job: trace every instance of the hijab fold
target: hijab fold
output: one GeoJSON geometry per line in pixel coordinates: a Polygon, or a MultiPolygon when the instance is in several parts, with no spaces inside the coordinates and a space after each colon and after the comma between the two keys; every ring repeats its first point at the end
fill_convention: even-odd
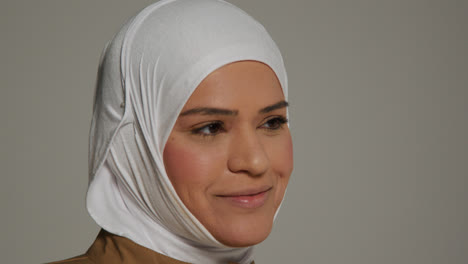
{"type": "Polygon", "coordinates": [[[269,66],[275,73],[287,99],[287,79],[282,58],[278,48],[262,25],[237,7],[220,0],[163,0],[150,5],[126,23],[105,48],[100,62],[94,102],[94,110],[90,133],[89,160],[89,171],[90,179],[87,196],[87,210],[96,223],[109,232],[128,238],[147,248],[185,262],[210,264],[231,262],[248,263],[252,261],[252,248],[230,248],[217,241],[180,200],[165,171],[162,155],[166,141],[183,106],[200,82],[211,72],[229,63],[246,60],[259,61],[269,66]]]}

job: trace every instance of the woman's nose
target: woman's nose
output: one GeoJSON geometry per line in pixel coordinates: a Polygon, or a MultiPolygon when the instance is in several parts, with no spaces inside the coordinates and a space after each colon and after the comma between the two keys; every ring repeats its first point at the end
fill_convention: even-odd
{"type": "Polygon", "coordinates": [[[268,170],[270,163],[269,158],[259,137],[255,132],[249,131],[245,132],[240,132],[232,138],[229,151],[228,167],[231,172],[236,173],[245,173],[251,176],[259,177],[268,170]]]}

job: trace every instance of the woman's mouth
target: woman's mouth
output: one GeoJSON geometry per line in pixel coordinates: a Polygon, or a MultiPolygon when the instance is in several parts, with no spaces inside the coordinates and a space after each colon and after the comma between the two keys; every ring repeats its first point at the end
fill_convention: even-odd
{"type": "Polygon", "coordinates": [[[248,190],[230,193],[225,195],[216,195],[224,200],[237,207],[240,207],[248,209],[255,209],[260,207],[264,205],[266,201],[270,191],[272,187],[264,188],[254,190],[248,190]]]}

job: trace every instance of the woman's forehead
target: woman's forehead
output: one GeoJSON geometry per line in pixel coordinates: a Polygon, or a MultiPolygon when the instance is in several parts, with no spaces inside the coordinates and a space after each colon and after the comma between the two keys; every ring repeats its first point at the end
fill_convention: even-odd
{"type": "Polygon", "coordinates": [[[235,109],[247,105],[251,105],[259,107],[264,107],[284,100],[284,95],[277,77],[271,68],[265,64],[255,61],[239,61],[224,66],[214,71],[206,77],[194,91],[185,105],[182,112],[190,108],[197,107],[204,107],[208,105],[212,107],[235,109]]]}

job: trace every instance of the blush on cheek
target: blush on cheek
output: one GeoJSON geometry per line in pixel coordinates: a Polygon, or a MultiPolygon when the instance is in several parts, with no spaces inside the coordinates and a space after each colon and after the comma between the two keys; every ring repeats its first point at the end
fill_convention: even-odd
{"type": "Polygon", "coordinates": [[[286,142],[285,153],[286,157],[284,157],[284,160],[286,164],[284,165],[287,169],[288,173],[288,178],[292,172],[293,168],[293,146],[291,138],[290,137],[287,143],[286,142]]]}
{"type": "Polygon", "coordinates": [[[163,155],[164,162],[167,174],[172,183],[177,191],[181,186],[204,182],[204,175],[207,175],[207,164],[208,166],[211,158],[207,155],[201,155],[202,152],[196,148],[192,148],[182,143],[178,143],[177,140],[169,140],[165,147],[163,155]]]}
{"type": "Polygon", "coordinates": [[[286,138],[285,136],[281,141],[273,143],[274,149],[271,150],[272,160],[272,164],[274,170],[279,172],[282,178],[289,178],[290,175],[293,169],[293,147],[291,138],[288,134],[286,138]]]}
{"type": "Polygon", "coordinates": [[[275,192],[275,212],[283,200],[283,199],[288,182],[293,169],[293,147],[291,138],[289,136],[284,138],[280,143],[275,144],[276,147],[274,151],[274,159],[272,163],[274,167],[274,169],[279,175],[277,184],[278,188],[275,192]]]}

